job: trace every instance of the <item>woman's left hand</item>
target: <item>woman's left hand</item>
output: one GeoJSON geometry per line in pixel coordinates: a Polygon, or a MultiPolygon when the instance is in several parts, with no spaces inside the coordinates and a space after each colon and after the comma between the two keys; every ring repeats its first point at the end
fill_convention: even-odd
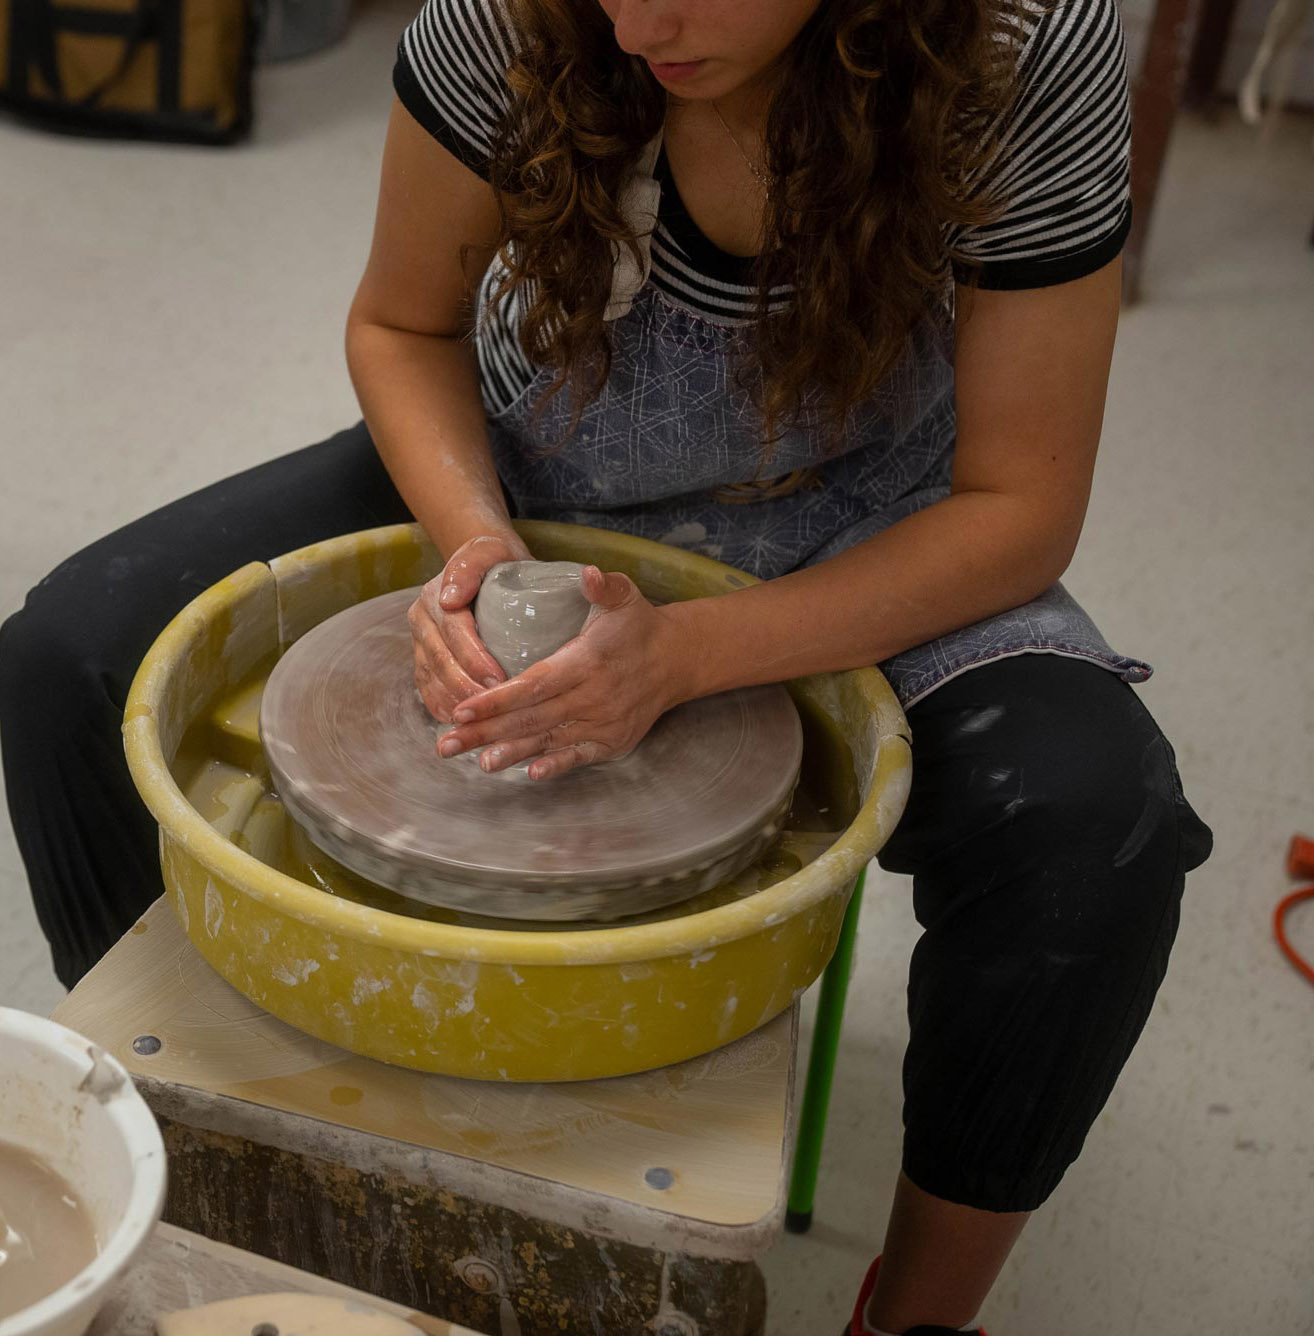
{"type": "Polygon", "coordinates": [[[528,776],[536,781],[564,774],[573,768],[623,757],[639,743],[662,713],[683,699],[681,684],[692,649],[682,641],[669,610],[653,607],[628,577],[589,566],[582,575],[582,590],[593,606],[580,636],[507,682],[465,699],[454,712],[455,729],[440,741],[439,755],[449,757],[483,747],[479,765],[487,772],[497,771],[534,757],[528,776]]]}

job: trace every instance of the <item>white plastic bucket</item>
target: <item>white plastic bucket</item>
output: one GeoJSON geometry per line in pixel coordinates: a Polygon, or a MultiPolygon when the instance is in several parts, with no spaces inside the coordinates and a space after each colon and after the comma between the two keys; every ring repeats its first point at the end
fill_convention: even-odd
{"type": "Polygon", "coordinates": [[[157,1125],[122,1065],[86,1038],[50,1020],[0,1006],[0,1139],[31,1153],[60,1174],[77,1191],[91,1219],[100,1251],[95,1260],[55,1292],[0,1322],[0,1336],[82,1336],[119,1277],[128,1269],[152,1232],[162,1211],[166,1178],[165,1152],[157,1125]]]}

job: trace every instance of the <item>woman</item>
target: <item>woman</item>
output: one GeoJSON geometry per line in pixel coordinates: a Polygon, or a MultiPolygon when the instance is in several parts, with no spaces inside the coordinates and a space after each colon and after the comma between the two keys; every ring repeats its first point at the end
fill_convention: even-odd
{"type": "Polygon", "coordinates": [[[931,0],[430,0],[400,44],[373,248],[347,325],[348,360],[368,425],[172,505],[65,563],[4,628],[3,735],[11,811],[61,977],[73,980],[157,892],[149,823],[121,773],[116,727],[131,670],[168,613],[231,567],[326,535],[414,514],[448,560],[412,610],[417,682],[432,713],[458,724],[442,754],[476,749],[488,770],[528,760],[536,780],[626,753],[672,704],[732,687],[879,662],[906,707],[915,738],[913,794],[881,863],[910,875],[922,935],[910,966],[904,1164],[879,1265],[873,1264],[851,1317],[853,1333],[968,1330],[1022,1226],[1071,1164],[1137,1038],[1167,964],[1186,872],[1208,856],[1210,834],[1184,800],[1170,747],[1129,686],[1151,670],[1113,651],[1057,580],[1073,554],[1088,499],[1117,317],[1120,250],[1129,225],[1125,69],[1115,0],[931,0]],[[586,589],[597,610],[583,636],[509,684],[476,636],[469,604],[491,564],[528,555],[508,517],[519,515],[608,526],[700,550],[760,575],[765,583],[724,596],[655,609],[624,576],[589,571],[586,589]]]}

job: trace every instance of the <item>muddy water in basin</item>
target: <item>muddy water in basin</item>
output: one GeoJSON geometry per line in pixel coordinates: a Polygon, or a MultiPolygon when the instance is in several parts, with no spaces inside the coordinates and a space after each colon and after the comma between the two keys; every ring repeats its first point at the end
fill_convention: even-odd
{"type": "Polygon", "coordinates": [[[48,1296],[77,1275],[96,1256],[97,1246],[89,1215],[74,1190],[54,1170],[28,1152],[0,1142],[0,1321],[48,1296]]]}

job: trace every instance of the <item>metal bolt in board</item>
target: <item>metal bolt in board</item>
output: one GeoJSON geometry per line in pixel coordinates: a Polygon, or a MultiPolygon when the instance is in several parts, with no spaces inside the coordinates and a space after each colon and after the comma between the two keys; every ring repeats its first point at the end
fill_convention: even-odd
{"type": "Polygon", "coordinates": [[[699,1336],[699,1324],[686,1314],[671,1310],[661,1314],[650,1322],[649,1329],[653,1336],[699,1336]]]}
{"type": "Polygon", "coordinates": [[[487,1294],[500,1292],[502,1288],[502,1279],[498,1268],[478,1257],[465,1257],[455,1264],[456,1273],[468,1287],[480,1294],[487,1294]]]}

